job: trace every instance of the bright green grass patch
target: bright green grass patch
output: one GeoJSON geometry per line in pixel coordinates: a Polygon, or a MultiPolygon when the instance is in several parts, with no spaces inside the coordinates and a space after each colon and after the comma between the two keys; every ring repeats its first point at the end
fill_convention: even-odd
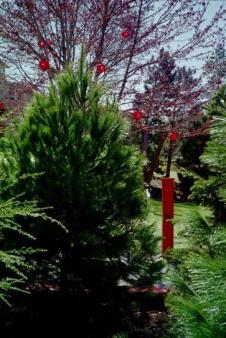
{"type": "MultiPolygon", "coordinates": [[[[185,236],[186,228],[193,225],[196,221],[196,215],[201,215],[205,218],[212,218],[212,212],[209,208],[197,205],[190,203],[185,203],[175,202],[174,207],[174,248],[177,249],[181,248],[185,248],[189,246],[189,239],[185,236]]],[[[156,226],[157,236],[162,237],[162,208],[161,201],[151,199],[148,203],[149,210],[148,219],[152,223],[155,219],[156,226]]],[[[161,246],[161,240],[160,243],[161,246]]]]}

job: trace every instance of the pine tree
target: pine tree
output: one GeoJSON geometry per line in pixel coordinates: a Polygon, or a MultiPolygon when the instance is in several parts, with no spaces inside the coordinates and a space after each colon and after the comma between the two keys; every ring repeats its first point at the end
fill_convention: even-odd
{"type": "Polygon", "coordinates": [[[174,292],[168,296],[166,303],[174,317],[173,318],[172,336],[187,337],[195,338],[202,337],[212,338],[213,337],[225,337],[226,324],[226,295],[225,291],[226,285],[226,229],[225,225],[226,187],[226,177],[225,173],[226,161],[226,112],[225,108],[226,96],[226,85],[224,85],[214,97],[208,107],[208,112],[212,119],[212,124],[210,130],[210,139],[207,143],[205,150],[201,157],[201,161],[206,165],[209,170],[210,176],[206,179],[198,179],[194,187],[193,195],[199,199],[204,199],[212,208],[216,216],[215,220],[210,213],[208,218],[202,216],[196,206],[191,218],[186,220],[190,223],[187,235],[189,239],[189,243],[194,245],[193,250],[188,254],[189,250],[186,249],[183,260],[180,253],[180,263],[170,278],[174,285],[174,292]]]}
{"type": "Polygon", "coordinates": [[[209,169],[209,175],[207,179],[203,178],[198,179],[192,189],[192,197],[199,201],[201,200],[214,208],[216,218],[220,222],[225,221],[226,211],[225,203],[226,199],[226,176],[225,172],[226,162],[226,144],[225,146],[226,138],[226,85],[224,85],[217,93],[208,106],[207,109],[209,115],[212,119],[212,125],[210,131],[210,139],[208,142],[204,152],[200,158],[202,163],[209,169]]]}
{"type": "Polygon", "coordinates": [[[92,72],[88,68],[82,56],[75,72],[70,68],[51,82],[48,94],[36,94],[25,114],[25,120],[20,124],[15,133],[2,140],[1,145],[5,157],[3,165],[5,172],[14,177],[28,174],[39,173],[36,179],[27,179],[24,187],[18,184],[16,192],[26,190],[26,198],[35,197],[41,205],[54,207],[50,215],[62,222],[67,229],[67,235],[48,228],[35,228],[38,238],[42,237],[46,246],[52,254],[59,253],[61,274],[60,281],[63,288],[84,289],[115,286],[122,280],[133,283],[151,283],[157,277],[161,263],[152,261],[156,246],[156,240],[153,234],[153,229],[139,218],[145,217],[146,202],[143,187],[142,171],[143,159],[135,147],[125,143],[129,126],[122,116],[115,102],[105,97],[103,85],[95,82],[92,72]]]}

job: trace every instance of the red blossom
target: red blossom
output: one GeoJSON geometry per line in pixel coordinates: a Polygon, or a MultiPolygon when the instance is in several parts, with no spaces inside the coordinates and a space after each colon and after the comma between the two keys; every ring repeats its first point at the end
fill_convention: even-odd
{"type": "Polygon", "coordinates": [[[48,39],[47,38],[46,43],[50,48],[53,44],[53,41],[51,39],[48,39]]]}
{"type": "Polygon", "coordinates": [[[38,46],[41,48],[45,48],[46,46],[45,42],[41,39],[39,39],[38,42],[38,46]]]}

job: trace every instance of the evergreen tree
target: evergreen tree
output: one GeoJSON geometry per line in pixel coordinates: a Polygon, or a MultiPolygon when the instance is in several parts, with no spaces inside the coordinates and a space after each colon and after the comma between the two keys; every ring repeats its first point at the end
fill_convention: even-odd
{"type": "Polygon", "coordinates": [[[128,126],[115,102],[106,99],[102,85],[95,82],[82,56],[76,71],[69,69],[51,82],[48,95],[36,94],[26,112],[24,121],[20,124],[15,133],[4,138],[1,143],[4,160],[2,166],[7,174],[16,177],[27,174],[40,173],[35,179],[26,179],[23,187],[18,184],[16,191],[26,190],[26,198],[35,197],[41,205],[53,206],[51,215],[62,222],[67,229],[67,234],[63,234],[47,227],[35,227],[36,234],[53,255],[58,252],[61,272],[60,281],[63,288],[82,289],[115,287],[122,280],[136,284],[150,283],[157,278],[160,263],[152,261],[156,246],[152,228],[138,219],[145,216],[146,202],[143,187],[142,171],[143,159],[134,146],[126,144],[128,126]]]}
{"type": "Polygon", "coordinates": [[[226,295],[225,291],[226,285],[226,229],[225,225],[226,205],[226,177],[225,173],[226,161],[226,108],[225,104],[226,100],[226,85],[224,85],[215,96],[208,106],[208,110],[209,114],[212,118],[212,124],[210,130],[210,139],[207,143],[205,150],[201,157],[201,161],[206,165],[210,173],[208,179],[198,179],[194,187],[193,195],[199,200],[203,199],[212,207],[216,217],[216,222],[210,213],[208,218],[201,214],[195,207],[192,216],[187,221],[191,223],[187,229],[187,235],[189,239],[189,244],[193,246],[193,250],[187,250],[183,253],[179,252],[179,262],[176,267],[177,273],[173,272],[170,279],[176,287],[173,293],[167,297],[167,304],[173,315],[172,337],[176,336],[196,338],[201,337],[225,337],[226,321],[226,295]]]}
{"type": "Polygon", "coordinates": [[[203,202],[213,206],[217,220],[221,222],[225,220],[226,214],[225,202],[226,200],[226,175],[225,171],[226,163],[226,144],[225,146],[226,138],[226,85],[224,85],[215,96],[210,103],[207,109],[208,113],[212,119],[212,125],[210,131],[210,139],[207,143],[204,153],[200,157],[202,162],[209,170],[209,174],[208,178],[201,178],[196,181],[192,189],[192,197],[199,201],[203,201],[203,202]]]}

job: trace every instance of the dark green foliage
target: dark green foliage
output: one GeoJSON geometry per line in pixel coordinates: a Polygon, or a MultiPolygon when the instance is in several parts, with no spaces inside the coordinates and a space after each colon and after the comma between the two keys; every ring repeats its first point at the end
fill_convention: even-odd
{"type": "Polygon", "coordinates": [[[210,139],[204,152],[200,159],[208,166],[212,176],[205,180],[198,180],[194,188],[194,194],[200,194],[199,198],[205,199],[213,208],[216,217],[216,221],[211,217],[206,217],[196,208],[191,218],[187,220],[190,225],[190,229],[187,229],[187,235],[190,239],[190,243],[193,243],[193,250],[189,254],[185,253],[177,255],[177,260],[171,275],[170,279],[174,286],[174,291],[167,297],[167,304],[173,315],[173,319],[172,336],[183,337],[200,338],[225,337],[226,327],[226,231],[225,227],[226,183],[225,169],[226,165],[225,147],[226,145],[226,119],[225,102],[226,86],[223,86],[208,107],[210,115],[212,115],[213,121],[210,131],[210,139]]]}
{"type": "Polygon", "coordinates": [[[105,99],[103,87],[95,82],[82,57],[76,71],[69,69],[51,83],[48,95],[36,94],[31,105],[27,110],[25,118],[14,134],[7,137],[0,143],[4,159],[2,166],[6,174],[16,178],[28,174],[40,173],[35,179],[27,177],[23,185],[17,184],[16,191],[26,190],[26,198],[35,197],[41,205],[54,207],[49,214],[62,222],[68,231],[66,234],[46,226],[33,227],[35,233],[53,255],[59,254],[61,272],[60,281],[63,288],[88,288],[116,286],[120,280],[135,283],[150,283],[155,279],[161,263],[152,261],[156,245],[156,240],[153,235],[153,229],[139,219],[145,215],[146,203],[142,178],[143,159],[135,147],[126,144],[128,126],[122,117],[114,101],[109,102],[105,99]]]}
{"type": "Polygon", "coordinates": [[[168,278],[171,286],[171,291],[166,300],[166,305],[172,315],[170,337],[197,338],[225,337],[226,309],[226,295],[225,291],[226,285],[226,277],[225,273],[226,269],[226,232],[224,227],[215,227],[212,213],[194,205],[193,213],[189,215],[184,223],[185,227],[185,235],[188,240],[188,246],[186,250],[180,249],[176,251],[171,259],[172,266],[168,274],[168,278]]]}
{"type": "MultiPolygon", "coordinates": [[[[195,178],[207,177],[209,172],[206,166],[201,162],[200,157],[202,154],[209,138],[209,136],[207,133],[203,135],[197,135],[194,137],[185,138],[181,140],[181,146],[178,155],[177,153],[176,164],[178,171],[177,171],[180,182],[180,190],[183,195],[183,199],[187,200],[191,192],[191,188],[194,184],[195,178]]],[[[194,124],[193,128],[196,129],[203,127],[201,126],[206,123],[204,118],[202,120],[194,124]]]]}
{"type": "Polygon", "coordinates": [[[166,304],[172,312],[173,316],[173,325],[171,333],[171,337],[200,338],[225,337],[226,327],[226,295],[225,291],[226,287],[226,261],[225,256],[212,258],[197,256],[193,256],[182,264],[181,269],[186,269],[186,273],[181,273],[183,278],[173,274],[171,280],[177,289],[168,296],[166,304]]]}
{"type": "Polygon", "coordinates": [[[210,172],[207,180],[203,178],[196,181],[193,188],[192,197],[199,201],[201,200],[213,206],[217,220],[221,222],[225,220],[226,214],[225,202],[226,200],[226,173],[225,169],[226,165],[226,85],[224,85],[212,100],[208,107],[208,112],[212,119],[212,125],[210,131],[210,139],[207,143],[204,153],[201,157],[201,161],[206,165],[210,172]]]}

